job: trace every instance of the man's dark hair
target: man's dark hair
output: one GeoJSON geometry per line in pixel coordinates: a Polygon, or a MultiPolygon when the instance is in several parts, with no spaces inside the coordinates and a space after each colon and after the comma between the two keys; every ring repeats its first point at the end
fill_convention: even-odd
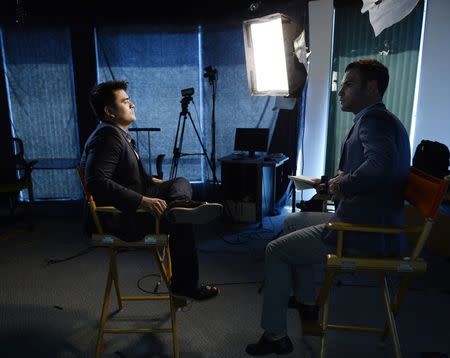
{"type": "Polygon", "coordinates": [[[345,72],[355,69],[359,71],[362,78],[362,82],[363,86],[366,86],[368,81],[372,81],[373,80],[377,81],[377,86],[381,97],[383,97],[388,85],[389,81],[389,72],[386,66],[385,66],[380,62],[376,60],[372,59],[362,59],[351,63],[346,66],[345,72]]]}
{"type": "Polygon", "coordinates": [[[122,90],[126,91],[128,86],[128,82],[120,80],[112,80],[95,85],[91,90],[89,96],[89,102],[95,116],[99,119],[103,121],[105,120],[105,116],[104,107],[109,106],[114,104],[115,96],[114,92],[118,90],[122,90]]]}

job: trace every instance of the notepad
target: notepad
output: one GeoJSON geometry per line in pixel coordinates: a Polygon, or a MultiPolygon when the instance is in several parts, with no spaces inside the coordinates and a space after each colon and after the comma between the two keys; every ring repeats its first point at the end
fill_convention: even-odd
{"type": "Polygon", "coordinates": [[[311,189],[315,188],[320,183],[318,183],[312,179],[316,179],[315,178],[307,176],[301,175],[299,175],[295,176],[288,176],[288,178],[292,180],[294,183],[296,190],[300,190],[311,189]]]}

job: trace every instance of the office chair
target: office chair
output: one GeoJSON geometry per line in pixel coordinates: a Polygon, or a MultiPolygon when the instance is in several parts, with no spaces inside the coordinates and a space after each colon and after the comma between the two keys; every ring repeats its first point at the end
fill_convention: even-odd
{"type": "Polygon", "coordinates": [[[111,206],[103,207],[97,206],[93,197],[88,191],[84,181],[84,173],[81,167],[77,167],[78,172],[89,207],[97,232],[91,236],[91,244],[94,246],[105,247],[109,249],[109,268],[103,301],[96,350],[96,358],[100,357],[101,353],[104,348],[104,341],[103,337],[105,333],[170,333],[172,336],[173,357],[179,358],[179,350],[176,323],[176,310],[186,305],[186,301],[173,297],[169,292],[168,294],[140,296],[126,296],[122,295],[119,282],[118,269],[116,257],[119,250],[128,248],[149,250],[153,255],[162,277],[169,289],[172,275],[171,260],[169,246],[169,239],[167,234],[160,234],[159,225],[159,219],[155,217],[155,232],[148,234],[140,241],[127,242],[112,234],[106,233],[99,214],[102,213],[109,213],[115,215],[120,215],[120,211],[111,206]],[[168,301],[170,305],[170,313],[171,323],[168,328],[144,327],[146,328],[127,328],[119,327],[109,328],[106,324],[109,318],[109,307],[112,283],[114,284],[119,311],[123,308],[123,301],[168,301]]]}
{"type": "Polygon", "coordinates": [[[399,311],[400,306],[406,293],[413,275],[422,274],[427,271],[427,263],[420,255],[432,228],[439,207],[448,187],[448,182],[412,168],[407,182],[404,199],[417,209],[425,219],[424,224],[419,226],[395,227],[380,227],[337,222],[328,223],[328,229],[337,231],[337,244],[336,253],[327,255],[326,260],[326,272],[324,282],[318,298],[318,304],[322,312],[321,324],[311,330],[311,335],[317,335],[321,337],[321,358],[325,358],[326,342],[326,331],[330,329],[349,331],[378,333],[384,341],[389,334],[392,339],[396,358],[402,357],[396,326],[395,318],[399,311]],[[355,326],[333,324],[328,322],[330,289],[337,274],[351,272],[372,272],[378,274],[386,313],[386,319],[384,328],[355,326]],[[409,257],[398,258],[366,257],[352,257],[343,255],[344,232],[360,232],[389,234],[412,233],[418,234],[418,239],[409,257]],[[391,274],[398,274],[400,278],[398,289],[393,298],[390,297],[387,277],[391,274]]]}

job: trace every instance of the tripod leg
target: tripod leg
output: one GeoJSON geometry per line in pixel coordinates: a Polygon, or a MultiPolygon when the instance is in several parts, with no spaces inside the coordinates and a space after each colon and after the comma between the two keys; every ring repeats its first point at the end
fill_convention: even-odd
{"type": "Polygon", "coordinates": [[[187,112],[187,113],[195,131],[197,137],[202,148],[202,153],[205,157],[210,168],[212,172],[213,178],[213,182],[216,184],[218,184],[218,180],[217,180],[213,166],[210,159],[209,158],[206,150],[204,146],[200,136],[191,116],[189,112],[187,112]]]}
{"type": "Polygon", "coordinates": [[[171,167],[170,175],[170,179],[174,179],[177,175],[177,171],[178,167],[179,159],[181,156],[181,151],[183,140],[185,126],[186,118],[186,114],[183,116],[183,113],[180,113],[177,128],[175,141],[173,149],[173,157],[171,167]],[[181,119],[183,119],[183,123],[182,124],[181,123],[181,119]],[[181,130],[180,132],[180,123],[181,124],[181,130]]]}

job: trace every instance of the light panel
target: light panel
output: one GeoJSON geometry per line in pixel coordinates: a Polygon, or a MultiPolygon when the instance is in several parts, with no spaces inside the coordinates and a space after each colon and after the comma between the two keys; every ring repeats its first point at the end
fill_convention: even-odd
{"type": "Polygon", "coordinates": [[[303,65],[298,62],[294,52],[294,40],[301,32],[301,28],[289,17],[279,13],[263,17],[244,21],[243,24],[245,51],[248,83],[251,95],[293,96],[298,89],[303,86],[306,75],[306,71],[303,65]]]}

